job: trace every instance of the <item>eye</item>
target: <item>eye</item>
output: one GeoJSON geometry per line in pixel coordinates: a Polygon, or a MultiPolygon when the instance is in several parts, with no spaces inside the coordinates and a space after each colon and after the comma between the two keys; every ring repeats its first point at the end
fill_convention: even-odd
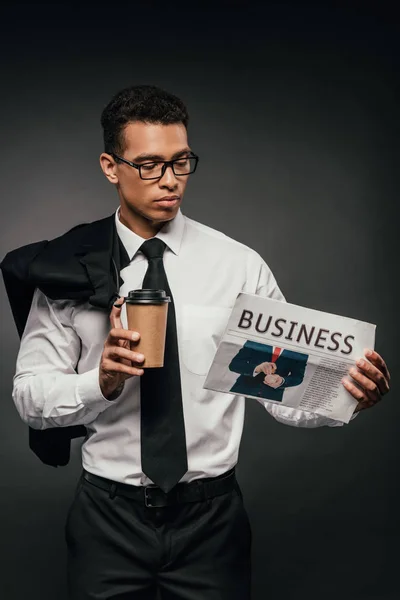
{"type": "Polygon", "coordinates": [[[175,162],[178,166],[185,166],[187,163],[189,157],[182,157],[184,158],[177,159],[175,162]]]}
{"type": "Polygon", "coordinates": [[[154,169],[158,166],[159,166],[159,163],[146,163],[142,165],[141,164],[141,168],[147,171],[150,171],[154,169]]]}

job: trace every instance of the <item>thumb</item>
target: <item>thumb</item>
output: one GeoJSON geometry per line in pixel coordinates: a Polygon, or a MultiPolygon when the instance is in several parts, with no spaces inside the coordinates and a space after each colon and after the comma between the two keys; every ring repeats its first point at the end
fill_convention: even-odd
{"type": "Polygon", "coordinates": [[[122,296],[117,298],[110,312],[110,323],[112,328],[123,328],[123,326],[121,320],[121,310],[123,305],[125,301],[125,297],[122,296]]]}

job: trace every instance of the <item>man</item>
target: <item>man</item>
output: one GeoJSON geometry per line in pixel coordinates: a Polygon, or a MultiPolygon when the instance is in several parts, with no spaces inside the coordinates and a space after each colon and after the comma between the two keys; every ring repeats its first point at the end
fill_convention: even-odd
{"type": "MultiPolygon", "coordinates": [[[[111,217],[82,225],[51,241],[38,242],[6,258],[2,266],[14,315],[22,333],[12,397],[22,418],[38,434],[85,427],[86,435],[82,448],[83,471],[66,522],[69,594],[73,600],[153,599],[158,586],[162,599],[203,600],[248,600],[250,596],[250,559],[251,531],[234,470],[237,461],[244,416],[244,398],[202,389],[206,374],[238,293],[242,291],[285,300],[268,266],[256,252],[221,233],[183,216],[180,209],[188,180],[199,162],[187,139],[188,114],[182,100],[153,86],[136,86],[120,91],[101,114],[105,148],[99,159],[104,175],[115,187],[121,204],[111,217]],[[130,290],[142,288],[166,289],[172,300],[168,310],[165,366],[161,369],[142,369],[146,359],[134,350],[140,333],[127,330],[125,298],[130,290]],[[29,314],[16,293],[19,285],[29,285],[34,291],[29,299],[29,314]]],[[[362,408],[377,402],[388,389],[389,374],[382,358],[375,351],[351,373],[354,380],[344,384],[362,408]]],[[[265,403],[266,410],[283,423],[308,427],[338,424],[320,416],[265,403]]],[[[51,444],[47,446],[46,461],[51,453],[51,444]]]]}
{"type": "Polygon", "coordinates": [[[276,401],[282,401],[285,388],[297,386],[301,384],[304,378],[307,363],[308,355],[269,345],[251,341],[247,341],[230,362],[229,369],[240,374],[230,391],[240,395],[248,395],[276,401]]]}

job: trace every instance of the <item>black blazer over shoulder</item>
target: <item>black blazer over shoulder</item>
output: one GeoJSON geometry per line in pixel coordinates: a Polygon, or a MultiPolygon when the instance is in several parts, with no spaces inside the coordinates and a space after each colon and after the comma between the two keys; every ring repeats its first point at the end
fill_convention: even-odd
{"type": "MultiPolygon", "coordinates": [[[[108,217],[88,223],[79,224],[57,238],[31,243],[8,252],[0,264],[6,291],[19,337],[22,337],[29,313],[35,289],[39,288],[50,299],[69,299],[89,303],[109,313],[123,283],[119,273],[131,261],[117,233],[115,225],[115,212],[108,217]]],[[[44,463],[55,467],[69,464],[71,439],[86,436],[86,427],[82,425],[75,426],[48,428],[41,431],[29,426],[29,447],[44,463]]]]}

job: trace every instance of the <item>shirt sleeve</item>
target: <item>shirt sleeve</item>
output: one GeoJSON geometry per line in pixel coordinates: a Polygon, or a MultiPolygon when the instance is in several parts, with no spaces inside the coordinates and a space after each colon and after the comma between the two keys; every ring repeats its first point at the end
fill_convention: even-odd
{"type": "Polygon", "coordinates": [[[271,270],[265,262],[260,256],[260,264],[257,285],[256,289],[255,294],[269,298],[275,300],[286,302],[286,300],[282,292],[279,287],[277,282],[271,270]]]}
{"type": "MultiPolygon", "coordinates": [[[[315,413],[280,405],[256,398],[262,404],[270,415],[274,417],[277,421],[287,425],[306,428],[312,428],[324,426],[335,427],[343,426],[343,423],[315,413]]],[[[287,301],[279,287],[275,278],[267,264],[261,259],[257,289],[255,293],[258,295],[285,302],[287,301]]],[[[352,420],[360,413],[354,413],[350,420],[352,420]]]]}
{"type": "Polygon", "coordinates": [[[101,391],[99,381],[99,366],[81,374],[76,371],[81,349],[81,341],[71,324],[72,303],[68,301],[55,301],[48,298],[37,288],[34,294],[30,311],[22,337],[16,363],[16,372],[13,379],[13,400],[22,420],[35,429],[45,429],[50,427],[86,424],[92,421],[103,411],[114,403],[104,397],[101,391]]]}

